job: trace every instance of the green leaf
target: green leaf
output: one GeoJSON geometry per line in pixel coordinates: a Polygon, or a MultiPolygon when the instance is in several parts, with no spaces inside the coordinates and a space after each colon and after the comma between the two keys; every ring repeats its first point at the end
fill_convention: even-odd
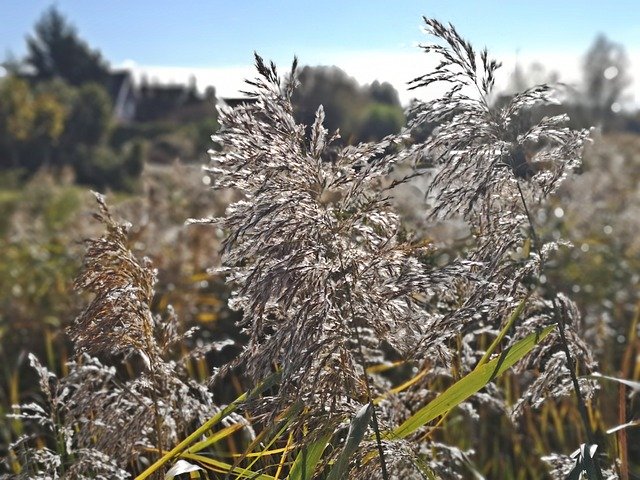
{"type": "Polygon", "coordinates": [[[252,443],[245,451],[242,456],[235,461],[233,465],[238,465],[253,449],[255,445],[259,443],[263,445],[262,451],[254,457],[247,467],[250,469],[258,461],[271,454],[268,453],[273,444],[283,435],[298,416],[303,408],[301,403],[297,402],[292,405],[281,415],[282,419],[276,426],[265,429],[252,443]],[[266,437],[271,435],[275,431],[277,432],[265,446],[262,441],[255,442],[263,437],[263,432],[266,437]]]}
{"type": "Polygon", "coordinates": [[[144,480],[161,468],[167,463],[181,454],[202,436],[226,417],[237,409],[244,402],[259,395],[266,390],[272,387],[278,383],[281,377],[280,372],[275,372],[268,377],[259,385],[252,390],[241,395],[230,404],[212,417],[200,427],[171,450],[165,454],[143,472],[137,476],[135,480],[144,480]]]}
{"type": "Polygon", "coordinates": [[[329,474],[326,480],[340,480],[346,477],[349,460],[360,444],[363,438],[371,419],[374,407],[372,403],[369,403],[360,409],[351,422],[344,447],[329,474]]]}
{"type": "Polygon", "coordinates": [[[477,367],[484,365],[498,346],[502,340],[506,335],[515,322],[520,316],[524,310],[528,299],[530,295],[528,295],[523,298],[509,318],[506,324],[502,330],[501,330],[479,362],[477,367]]]}
{"type": "Polygon", "coordinates": [[[186,450],[187,453],[197,453],[202,450],[228,437],[237,431],[245,427],[246,426],[240,423],[232,424],[209,436],[204,440],[198,442],[191,447],[186,450]]]}
{"type": "Polygon", "coordinates": [[[331,437],[330,434],[321,437],[317,440],[306,447],[303,447],[297,456],[293,464],[287,480],[310,480],[321,457],[331,437]]]}
{"type": "Polygon", "coordinates": [[[554,329],[555,325],[544,328],[540,333],[531,334],[507,349],[498,357],[480,366],[447,389],[427,405],[415,413],[389,435],[390,438],[405,438],[434,419],[446,413],[480,390],[495,378],[507,370],[528,353],[554,329]]]}

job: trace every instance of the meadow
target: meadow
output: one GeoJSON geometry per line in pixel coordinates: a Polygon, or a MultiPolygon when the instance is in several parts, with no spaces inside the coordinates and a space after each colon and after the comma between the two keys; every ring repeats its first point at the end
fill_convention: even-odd
{"type": "Polygon", "coordinates": [[[220,112],[207,168],[180,164],[144,167],[141,194],[95,194],[43,171],[22,188],[12,187],[10,178],[0,194],[0,333],[3,370],[0,432],[6,478],[113,478],[394,479],[473,478],[520,479],[639,478],[638,399],[633,395],[640,387],[639,212],[640,136],[574,128],[555,105],[562,88],[540,84],[496,104],[493,89],[499,63],[486,51],[476,51],[452,26],[425,19],[429,38],[423,49],[442,60],[436,69],[412,81],[415,88],[449,87],[440,98],[412,104],[407,127],[379,141],[349,145],[325,127],[322,107],[309,125],[296,122],[292,100],[297,84],[296,63],[283,73],[256,55],[256,78],[248,82],[255,101],[220,112]]]}

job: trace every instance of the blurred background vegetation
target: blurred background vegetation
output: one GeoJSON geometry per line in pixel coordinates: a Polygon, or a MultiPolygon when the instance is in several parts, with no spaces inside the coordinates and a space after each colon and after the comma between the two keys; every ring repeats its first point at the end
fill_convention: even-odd
{"type": "MultiPolygon", "coordinates": [[[[52,8],[39,19],[23,59],[5,61],[6,75],[0,79],[0,364],[0,414],[10,413],[12,406],[33,396],[38,388],[25,361],[26,352],[35,352],[51,370],[64,374],[66,361],[72,354],[64,332],[85,301],[72,291],[72,282],[80,267],[83,239],[100,234],[101,226],[90,217],[95,205],[88,188],[111,193],[109,199],[118,216],[133,223],[132,248],[151,257],[160,274],[156,301],[159,311],[171,303],[186,326],[201,326],[194,344],[212,338],[243,338],[233,325],[235,314],[226,309],[227,291],[221,278],[206,271],[217,262],[219,239],[212,230],[182,227],[187,218],[222,213],[232,193],[212,195],[206,188],[210,181],[199,169],[212,145],[210,137],[218,128],[215,105],[235,106],[249,98],[218,98],[213,86],[200,93],[196,85],[160,85],[144,79],[137,84],[128,70],[113,70],[100,51],[82,40],[69,20],[52,8]]],[[[599,357],[603,373],[640,380],[640,346],[638,338],[640,263],[640,112],[623,108],[625,89],[630,83],[625,48],[601,35],[586,52],[581,87],[568,91],[559,109],[568,112],[575,127],[597,126],[580,174],[566,183],[539,223],[547,226],[547,234],[571,239],[576,248],[560,250],[547,279],[577,301],[584,317],[584,328],[599,357]]],[[[382,81],[363,86],[337,67],[306,67],[300,69],[300,86],[294,99],[298,120],[310,124],[320,103],[325,107],[327,128],[340,129],[344,143],[376,140],[401,130],[407,120],[394,86],[382,81]]],[[[530,454],[572,450],[580,442],[577,413],[570,402],[545,405],[541,423],[525,415],[527,437],[515,432],[503,415],[476,428],[492,431],[472,431],[453,416],[444,424],[443,437],[466,448],[468,434],[494,439],[476,452],[477,466],[491,478],[502,478],[498,472],[520,472],[512,478],[540,478],[542,465],[524,462],[530,454]]],[[[592,408],[592,420],[600,430],[640,415],[638,399],[626,399],[626,419],[618,419],[619,396],[626,394],[605,384],[600,401],[607,409],[592,408]]],[[[498,104],[514,93],[538,83],[557,79],[542,64],[516,67],[508,86],[493,99],[498,104]]],[[[425,198],[411,191],[398,201],[409,221],[421,221],[425,198]]],[[[20,425],[0,417],[0,455],[20,432],[20,425]]],[[[640,459],[640,435],[631,430],[629,436],[630,458],[640,459]]],[[[414,136],[425,138],[436,125],[427,125],[414,136]]],[[[205,370],[225,359],[212,357],[205,370]]]]}

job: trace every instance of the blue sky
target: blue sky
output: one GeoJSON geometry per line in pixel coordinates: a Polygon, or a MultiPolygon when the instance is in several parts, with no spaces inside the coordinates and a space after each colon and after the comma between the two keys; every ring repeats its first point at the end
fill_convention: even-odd
{"type": "MultiPolygon", "coordinates": [[[[337,64],[361,81],[371,81],[373,75],[397,84],[403,73],[413,75],[418,57],[415,45],[425,39],[420,31],[421,14],[453,22],[461,33],[479,47],[486,46],[508,64],[517,60],[523,63],[537,60],[566,75],[579,68],[579,59],[599,32],[626,46],[631,57],[640,56],[640,10],[637,0],[600,2],[565,0],[502,1],[356,0],[351,1],[231,0],[192,1],[140,0],[2,0],[3,19],[0,31],[0,56],[11,52],[19,57],[25,53],[25,39],[44,10],[53,3],[67,16],[90,45],[99,48],[114,66],[130,66],[139,74],[144,71],[161,81],[182,81],[189,71],[196,73],[200,84],[212,82],[230,89],[238,82],[237,76],[249,72],[254,50],[286,67],[295,53],[303,64],[337,64]]],[[[640,68],[636,59],[632,68],[640,68]]]]}

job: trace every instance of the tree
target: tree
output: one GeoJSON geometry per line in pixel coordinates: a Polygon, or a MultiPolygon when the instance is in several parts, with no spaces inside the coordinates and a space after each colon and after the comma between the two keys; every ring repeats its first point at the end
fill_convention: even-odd
{"type": "Polygon", "coordinates": [[[52,6],[41,18],[35,26],[35,35],[27,39],[28,54],[25,62],[34,69],[35,76],[39,80],[47,80],[60,77],[72,85],[79,85],[89,81],[104,83],[108,75],[108,66],[99,51],[91,49],[85,41],[79,38],[76,30],[56,8],[52,6]]]}
{"type": "Polygon", "coordinates": [[[326,66],[312,67],[306,66],[301,71],[299,77],[300,84],[294,93],[293,99],[296,113],[296,119],[302,123],[309,125],[313,123],[318,106],[323,105],[326,121],[325,126],[330,130],[340,129],[343,138],[347,141],[355,134],[356,117],[366,101],[355,79],[349,76],[342,70],[334,66],[326,66]]]}
{"type": "Polygon", "coordinates": [[[0,82],[0,167],[17,167],[19,163],[19,145],[28,138],[33,123],[34,113],[31,107],[31,94],[28,83],[16,77],[7,77],[0,82]]]}
{"type": "Polygon", "coordinates": [[[385,104],[398,107],[400,106],[399,96],[397,91],[390,83],[386,82],[381,83],[376,80],[368,87],[369,94],[373,100],[379,103],[385,104]]]}
{"type": "Polygon", "coordinates": [[[389,104],[378,102],[374,102],[368,106],[360,123],[359,128],[358,137],[364,141],[376,141],[388,135],[398,133],[401,129],[405,122],[405,118],[401,109],[389,104]]]}
{"type": "Polygon", "coordinates": [[[94,83],[88,83],[78,88],[76,93],[67,127],[68,132],[66,141],[73,147],[78,144],[87,145],[97,145],[101,143],[106,139],[111,125],[112,115],[112,107],[111,100],[107,92],[101,85],[94,83]]]}
{"type": "Polygon", "coordinates": [[[0,148],[9,154],[11,162],[0,162],[0,165],[7,167],[19,167],[34,170],[42,164],[49,162],[52,148],[59,140],[65,128],[65,122],[67,115],[67,110],[55,94],[42,90],[34,91],[25,80],[14,77],[9,77],[3,81],[0,87],[0,140],[0,148]]]}
{"type": "Polygon", "coordinates": [[[33,127],[31,137],[31,151],[40,153],[33,158],[28,158],[27,161],[33,169],[43,165],[51,166],[52,156],[55,147],[65,129],[65,123],[68,113],[67,109],[63,106],[55,95],[48,93],[40,93],[35,96],[33,101],[34,117],[33,127]]]}
{"type": "Polygon", "coordinates": [[[621,108],[622,94],[631,81],[628,71],[629,61],[623,46],[609,40],[603,35],[599,35],[585,56],[583,68],[585,101],[586,105],[591,109],[596,120],[605,125],[609,123],[614,113],[618,112],[621,108]]]}
{"type": "Polygon", "coordinates": [[[9,77],[0,84],[0,124],[3,135],[17,141],[24,141],[29,137],[34,115],[33,109],[31,108],[32,96],[28,83],[21,79],[14,77],[9,77]]]}
{"type": "Polygon", "coordinates": [[[325,126],[330,130],[340,129],[341,137],[348,143],[356,143],[360,141],[379,140],[385,135],[397,132],[402,125],[404,119],[397,92],[390,83],[374,81],[371,85],[360,86],[354,78],[350,77],[342,70],[335,66],[307,67],[302,68],[299,77],[300,85],[293,94],[296,120],[307,125],[313,124],[317,108],[322,104],[325,112],[325,126]],[[383,121],[386,125],[377,125],[377,121],[383,121]],[[396,127],[400,118],[400,127],[396,127]]]}
{"type": "Polygon", "coordinates": [[[554,84],[558,82],[559,76],[557,72],[553,71],[547,71],[543,64],[536,62],[532,62],[525,70],[520,63],[516,63],[514,69],[509,78],[507,85],[501,94],[509,97],[533,87],[544,84],[554,84]]]}

